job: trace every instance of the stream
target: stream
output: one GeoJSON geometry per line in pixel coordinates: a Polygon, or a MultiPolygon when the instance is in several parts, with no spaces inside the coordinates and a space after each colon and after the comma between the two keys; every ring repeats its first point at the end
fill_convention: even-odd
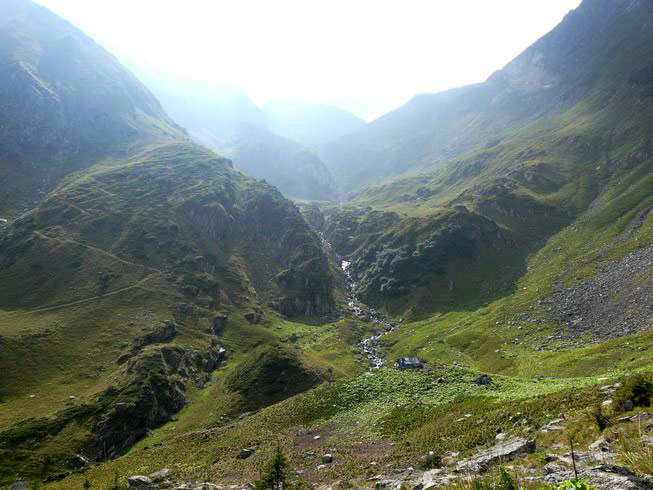
{"type": "Polygon", "coordinates": [[[363,354],[368,358],[371,370],[377,369],[384,365],[385,359],[381,352],[379,341],[380,338],[400,327],[402,323],[393,323],[388,318],[378,311],[372,308],[367,308],[367,313],[363,303],[357,298],[356,291],[356,284],[352,277],[350,269],[351,262],[341,259],[340,264],[346,284],[346,289],[348,309],[359,319],[365,321],[369,321],[376,325],[381,327],[380,333],[365,338],[357,344],[363,354]]]}
{"type": "Polygon", "coordinates": [[[393,323],[384,315],[380,312],[372,308],[367,308],[366,305],[359,300],[356,294],[356,284],[351,274],[350,266],[351,262],[343,259],[333,248],[322,232],[318,230],[318,235],[326,250],[331,251],[339,262],[345,281],[347,301],[347,306],[354,316],[363,321],[368,321],[382,328],[379,333],[363,339],[357,344],[361,351],[369,359],[369,369],[374,370],[378,369],[384,365],[386,361],[381,351],[379,343],[379,339],[400,327],[402,322],[393,323]]]}

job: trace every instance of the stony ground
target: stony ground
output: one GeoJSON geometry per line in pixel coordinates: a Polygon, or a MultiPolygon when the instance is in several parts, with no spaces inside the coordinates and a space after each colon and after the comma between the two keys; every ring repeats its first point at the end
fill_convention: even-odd
{"type": "Polygon", "coordinates": [[[558,284],[558,289],[548,301],[543,302],[546,318],[564,326],[572,336],[589,335],[595,340],[604,340],[643,331],[653,327],[653,244],[649,246],[632,252],[619,260],[607,263],[599,269],[595,275],[586,280],[580,281],[569,287],[558,284]]]}

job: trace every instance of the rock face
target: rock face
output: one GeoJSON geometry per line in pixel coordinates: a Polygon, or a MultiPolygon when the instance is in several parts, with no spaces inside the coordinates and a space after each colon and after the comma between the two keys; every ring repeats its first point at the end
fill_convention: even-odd
{"type": "MultiPolygon", "coordinates": [[[[241,206],[232,201],[231,190],[220,196],[212,195],[213,201],[205,203],[205,199],[191,199],[180,206],[182,212],[196,225],[222,246],[230,246],[234,241],[234,237],[238,237],[245,247],[248,262],[257,263],[264,257],[273,265],[277,272],[274,276],[257,279],[261,274],[252,273],[257,292],[275,297],[268,304],[286,316],[321,316],[329,314],[335,306],[333,295],[334,282],[329,267],[327,257],[317,236],[310,231],[298,208],[275,191],[247,193],[241,206]]],[[[251,316],[253,322],[257,316],[251,316]]]]}
{"type": "Polygon", "coordinates": [[[528,440],[521,438],[515,438],[510,440],[502,442],[488,449],[482,451],[470,459],[460,461],[457,465],[458,471],[477,473],[487,471],[488,467],[495,462],[511,460],[520,455],[533,452],[536,447],[535,440],[528,440]]]}
{"type": "Polygon", "coordinates": [[[141,337],[135,340],[133,350],[135,353],[144,347],[151,344],[164,343],[170,342],[175,336],[177,332],[177,323],[171,320],[165,320],[163,324],[141,337]]]}

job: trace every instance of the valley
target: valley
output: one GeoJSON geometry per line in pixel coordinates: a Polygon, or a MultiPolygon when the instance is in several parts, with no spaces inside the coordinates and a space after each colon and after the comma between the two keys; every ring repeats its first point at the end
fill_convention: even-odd
{"type": "Polygon", "coordinates": [[[556,27],[483,83],[418,97],[370,123],[332,106],[277,100],[260,108],[242,92],[201,82],[173,81],[144,72],[137,77],[78,28],[31,0],[7,0],[0,5],[0,403],[0,488],[271,489],[260,481],[279,452],[285,457],[284,488],[550,488],[653,489],[653,116],[653,6],[644,0],[585,0],[556,27]],[[398,369],[395,359],[418,357],[420,369],[398,369]]]}

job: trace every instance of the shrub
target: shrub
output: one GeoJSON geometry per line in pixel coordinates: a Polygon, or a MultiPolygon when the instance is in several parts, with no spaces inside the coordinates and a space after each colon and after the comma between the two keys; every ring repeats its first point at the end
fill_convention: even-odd
{"type": "Polygon", "coordinates": [[[420,461],[420,467],[424,470],[428,470],[438,468],[442,465],[442,460],[441,456],[437,454],[430,450],[429,453],[423,457],[420,461]]]}
{"type": "Polygon", "coordinates": [[[649,407],[651,404],[651,398],[653,395],[653,382],[649,376],[640,374],[629,378],[625,381],[622,387],[618,389],[615,394],[614,403],[616,408],[621,411],[628,411],[635,407],[649,407]]]}
{"type": "Polygon", "coordinates": [[[490,479],[486,478],[480,479],[475,479],[470,486],[470,490],[519,490],[519,487],[514,478],[505,468],[501,467],[500,470],[498,479],[490,479]]]}
{"type": "Polygon", "coordinates": [[[610,418],[603,413],[602,407],[600,403],[595,406],[595,407],[592,413],[593,418],[599,430],[599,432],[603,432],[610,424],[610,418]]]}
{"type": "Polygon", "coordinates": [[[255,486],[256,490],[265,490],[269,489],[276,490],[281,490],[287,485],[287,475],[288,463],[280,445],[277,445],[275,452],[271,460],[268,462],[260,480],[256,481],[255,486]]]}

